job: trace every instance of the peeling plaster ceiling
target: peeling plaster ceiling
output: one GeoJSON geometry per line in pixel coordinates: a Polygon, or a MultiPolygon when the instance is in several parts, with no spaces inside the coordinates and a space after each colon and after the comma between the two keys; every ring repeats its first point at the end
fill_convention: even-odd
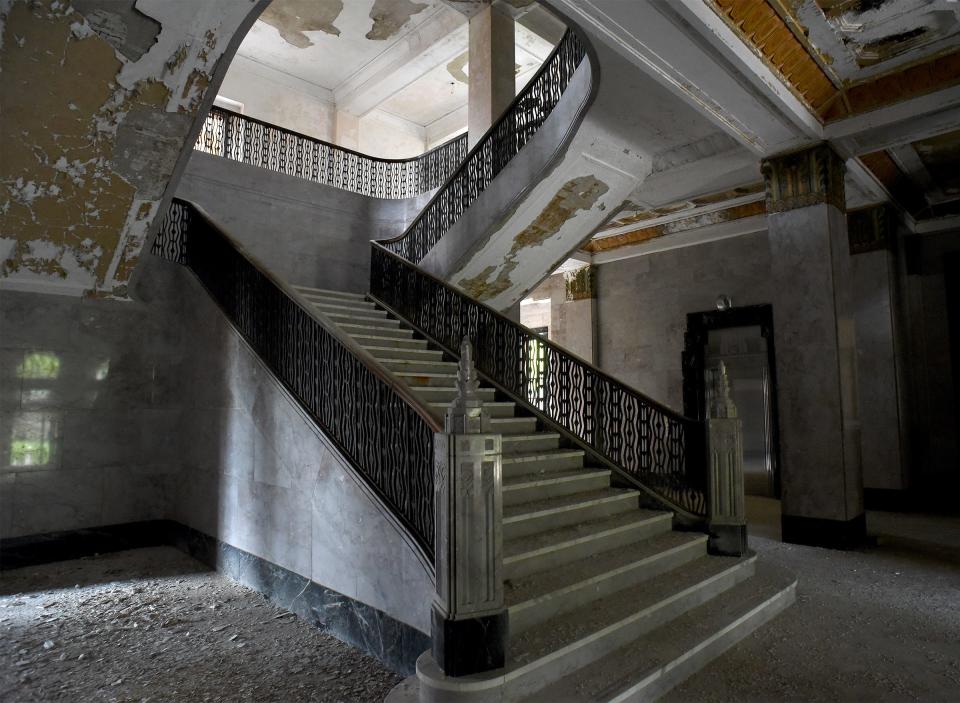
{"type": "Polygon", "coordinates": [[[960,83],[960,3],[949,0],[704,0],[783,81],[817,116],[826,121],[864,112],[888,104],[960,83]]]}

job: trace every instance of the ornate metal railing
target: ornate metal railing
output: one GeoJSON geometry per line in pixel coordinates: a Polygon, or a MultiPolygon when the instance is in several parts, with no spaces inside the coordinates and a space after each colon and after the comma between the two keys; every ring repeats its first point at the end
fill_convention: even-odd
{"type": "Polygon", "coordinates": [[[389,250],[414,263],[419,263],[443,235],[462,215],[500,172],[534,135],[554,109],[586,53],[584,45],[576,32],[568,29],[563,38],[529,83],[500,118],[473,148],[459,167],[402,235],[380,242],[389,250]]]}
{"type": "Polygon", "coordinates": [[[475,341],[475,361],[479,371],[519,402],[531,407],[572,435],[612,465],[665,500],[667,504],[696,518],[706,515],[704,456],[705,427],[702,421],[687,418],[645,396],[519,324],[429,274],[376,242],[372,244],[371,295],[454,356],[464,335],[475,341]]]}
{"type": "Polygon", "coordinates": [[[432,565],[434,538],[433,449],[434,433],[443,429],[438,419],[372,357],[301,300],[295,292],[276,279],[189,202],[174,200],[160,227],[152,253],[189,266],[238,331],[316,423],[335,444],[413,538],[432,565]]]}
{"type": "Polygon", "coordinates": [[[378,158],[366,155],[222,108],[212,107],[207,116],[195,146],[196,150],[369,196],[384,198],[409,198],[430,191],[444,183],[461,165],[467,153],[467,138],[465,134],[454,138],[417,157],[403,160],[378,158]]]}

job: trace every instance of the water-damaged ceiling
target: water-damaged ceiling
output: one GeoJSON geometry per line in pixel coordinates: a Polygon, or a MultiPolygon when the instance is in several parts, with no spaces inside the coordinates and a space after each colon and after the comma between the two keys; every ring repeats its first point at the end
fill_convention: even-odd
{"type": "Polygon", "coordinates": [[[704,0],[784,81],[822,120],[828,121],[863,112],[888,104],[960,83],[960,3],[950,0],[704,0]]]}

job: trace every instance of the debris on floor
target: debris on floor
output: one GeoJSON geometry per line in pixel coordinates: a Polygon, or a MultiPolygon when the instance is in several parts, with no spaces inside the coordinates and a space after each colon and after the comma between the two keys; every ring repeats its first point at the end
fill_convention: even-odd
{"type": "Polygon", "coordinates": [[[379,703],[401,678],[373,659],[271,604],[265,597],[214,572],[173,548],[164,547],[129,551],[0,573],[0,700],[4,703],[94,702],[310,702],[379,703]]]}

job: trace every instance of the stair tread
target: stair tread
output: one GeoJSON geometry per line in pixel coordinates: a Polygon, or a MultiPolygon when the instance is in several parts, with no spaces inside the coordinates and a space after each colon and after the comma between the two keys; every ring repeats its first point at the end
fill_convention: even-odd
{"type": "Polygon", "coordinates": [[[508,652],[511,666],[519,666],[539,659],[582,640],[599,636],[604,630],[621,626],[639,614],[730,570],[748,563],[753,557],[722,557],[705,555],[674,569],[585,605],[539,624],[510,639],[508,652]]]}
{"type": "Polygon", "coordinates": [[[751,613],[776,599],[778,595],[790,597],[790,590],[797,582],[793,576],[769,564],[758,562],[755,575],[688,612],[632,641],[627,645],[603,657],[589,666],[565,676],[523,700],[527,703],[553,703],[559,700],[572,703],[608,701],[629,693],[637,684],[667,672],[701,647],[751,613]]]}
{"type": "Polygon", "coordinates": [[[505,601],[508,606],[523,603],[610,573],[665,552],[696,543],[703,544],[705,553],[706,536],[701,533],[670,531],[635,542],[628,546],[596,553],[584,559],[550,570],[533,574],[505,582],[505,601]]]}
{"type": "Polygon", "coordinates": [[[629,500],[639,495],[638,491],[611,487],[582,493],[554,497],[507,506],[503,507],[503,517],[505,522],[535,515],[557,511],[599,501],[629,500]]]}
{"type": "Polygon", "coordinates": [[[534,462],[540,460],[552,458],[564,458],[572,456],[583,456],[585,451],[577,449],[556,449],[554,450],[537,450],[528,454],[520,454],[505,456],[502,459],[502,463],[506,463],[517,464],[527,462],[534,462]]]}
{"type": "Polygon", "coordinates": [[[502,485],[504,490],[516,489],[533,485],[544,485],[590,479],[603,475],[610,475],[610,471],[606,469],[590,469],[579,468],[573,469],[553,471],[545,474],[524,474],[503,479],[502,485]]]}
{"type": "Polygon", "coordinates": [[[365,299],[366,294],[362,293],[357,293],[346,291],[340,291],[328,289],[315,288],[299,285],[293,285],[293,288],[302,293],[307,293],[317,295],[326,295],[351,298],[365,299]]]}
{"type": "Polygon", "coordinates": [[[589,521],[544,532],[504,541],[504,556],[505,562],[517,557],[564,544],[594,538],[605,532],[627,527],[650,520],[671,519],[671,513],[660,511],[637,510],[589,521]]]}
{"type": "Polygon", "coordinates": [[[555,432],[545,431],[537,432],[505,435],[503,438],[504,441],[532,441],[542,439],[549,439],[560,438],[560,434],[555,432]]]}

